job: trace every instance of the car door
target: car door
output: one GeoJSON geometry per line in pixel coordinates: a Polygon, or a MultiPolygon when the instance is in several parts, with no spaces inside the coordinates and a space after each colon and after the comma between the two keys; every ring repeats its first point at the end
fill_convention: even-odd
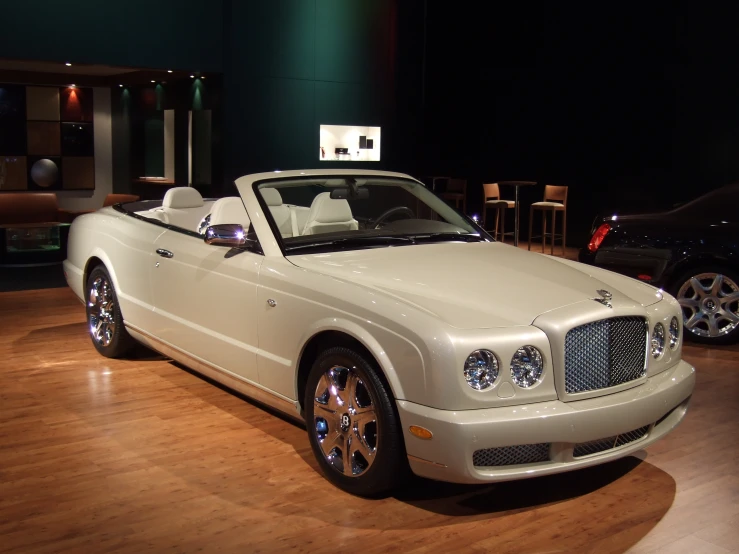
{"type": "Polygon", "coordinates": [[[169,229],[154,242],[156,264],[151,270],[154,301],[154,327],[151,331],[159,339],[212,365],[258,383],[256,356],[258,342],[256,308],[256,296],[259,272],[264,256],[253,252],[206,244],[198,236],[169,229]]]}

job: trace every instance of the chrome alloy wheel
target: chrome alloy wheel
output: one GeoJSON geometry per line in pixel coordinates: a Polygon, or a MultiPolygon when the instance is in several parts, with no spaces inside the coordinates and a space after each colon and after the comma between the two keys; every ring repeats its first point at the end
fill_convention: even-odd
{"type": "Polygon", "coordinates": [[[316,387],[314,398],[314,414],[313,431],[328,464],[341,474],[350,477],[360,476],[370,468],[376,456],[379,432],[378,421],[372,396],[368,387],[361,379],[356,369],[337,366],[333,366],[321,376],[316,387]]]}
{"type": "Polygon", "coordinates": [[[677,295],[677,299],[683,311],[684,328],[694,334],[701,337],[714,338],[726,335],[734,330],[739,324],[739,287],[732,279],[722,274],[710,272],[696,275],[687,280],[680,288],[677,295]]]}
{"type": "Polygon", "coordinates": [[[90,287],[88,298],[88,320],[90,332],[94,341],[104,347],[109,346],[114,337],[116,328],[115,317],[115,306],[112,289],[111,285],[105,277],[100,276],[95,279],[90,287]]]}

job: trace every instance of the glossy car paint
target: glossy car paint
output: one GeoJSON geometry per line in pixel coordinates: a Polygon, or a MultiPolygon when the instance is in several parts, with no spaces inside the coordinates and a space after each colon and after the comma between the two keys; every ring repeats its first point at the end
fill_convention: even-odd
{"type": "MultiPolygon", "coordinates": [[[[301,413],[298,368],[307,343],[323,331],[340,331],[358,340],[372,355],[391,386],[405,434],[406,448],[414,472],[436,478],[464,482],[510,479],[590,465],[630,453],[632,446],[575,461],[562,454],[575,442],[599,439],[663,419],[639,445],[644,445],[672,429],[681,419],[694,382],[694,369],[680,359],[680,347],[656,360],[649,356],[646,377],[617,387],[568,396],[561,389],[562,343],[567,330],[581,323],[619,315],[643,315],[652,325],[680,314],[675,300],[649,286],[606,271],[490,242],[415,245],[285,257],[254,191],[253,183],[276,177],[346,175],[346,169],[257,174],[240,178],[236,182],[264,254],[245,251],[232,255],[227,247],[205,245],[199,238],[137,219],[111,208],[77,218],[70,234],[69,257],[65,264],[70,287],[84,302],[84,274],[91,257],[99,258],[111,272],[127,327],[135,338],[193,368],[298,418],[301,413]],[[480,471],[471,467],[471,450],[535,442],[545,438],[561,451],[534,473],[523,468],[480,471]],[[483,347],[492,350],[502,364],[496,385],[482,392],[470,389],[461,370],[469,352],[483,347]],[[536,346],[543,354],[545,368],[540,382],[526,390],[513,384],[509,368],[512,354],[525,343],[536,346]],[[423,440],[407,433],[412,424],[432,430],[433,440],[423,440]],[[611,309],[593,300],[601,288],[613,294],[611,309]],[[167,260],[154,253],[160,247],[175,254],[167,260]]],[[[384,172],[350,171],[356,175],[408,176],[384,172]]]]}

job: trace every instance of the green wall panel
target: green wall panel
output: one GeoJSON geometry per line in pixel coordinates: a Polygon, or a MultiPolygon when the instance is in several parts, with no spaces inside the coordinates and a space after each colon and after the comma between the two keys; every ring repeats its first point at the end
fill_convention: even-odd
{"type": "Polygon", "coordinates": [[[230,18],[244,26],[245,33],[233,39],[238,42],[237,48],[243,48],[252,54],[245,57],[242,70],[254,75],[300,79],[315,79],[315,43],[316,37],[315,14],[315,2],[311,0],[274,0],[268,1],[233,2],[230,18]]]}
{"type": "Polygon", "coordinates": [[[315,48],[317,80],[343,82],[373,82],[383,78],[388,69],[390,42],[391,2],[374,0],[316,0],[316,43],[315,48]]]}
{"type": "Polygon", "coordinates": [[[127,0],[123,2],[108,0],[76,0],[72,2],[45,0],[24,0],[3,3],[0,39],[0,52],[2,57],[64,62],[95,63],[139,67],[210,71],[220,71],[222,67],[223,4],[219,1],[197,0],[127,0]]]}

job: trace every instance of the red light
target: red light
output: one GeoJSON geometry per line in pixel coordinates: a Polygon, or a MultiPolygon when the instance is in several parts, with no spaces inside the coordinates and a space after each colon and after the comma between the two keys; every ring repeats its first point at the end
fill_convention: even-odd
{"type": "Polygon", "coordinates": [[[637,276],[639,280],[650,281],[652,280],[652,276],[645,274],[640,274],[637,276]]]}
{"type": "Polygon", "coordinates": [[[588,245],[588,250],[593,253],[597,251],[606,236],[611,229],[611,226],[607,223],[602,223],[598,228],[592,236],[590,241],[588,245]]]}

